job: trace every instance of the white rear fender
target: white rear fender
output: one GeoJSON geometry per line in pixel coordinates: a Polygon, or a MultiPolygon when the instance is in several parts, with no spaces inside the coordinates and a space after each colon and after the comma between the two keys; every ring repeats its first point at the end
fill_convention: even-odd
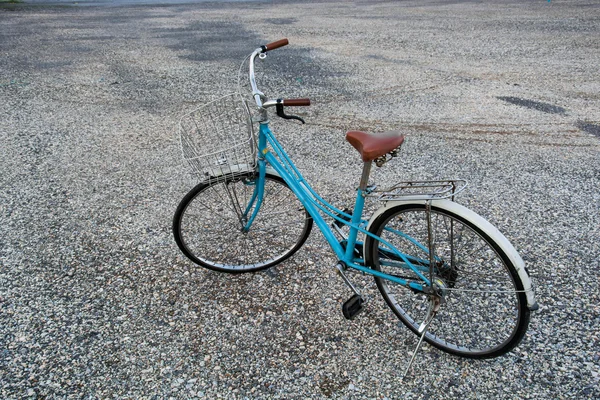
{"type": "MultiPolygon", "coordinates": [[[[528,308],[531,310],[538,310],[538,304],[536,302],[531,280],[525,268],[524,262],[516,250],[500,231],[479,215],[463,206],[455,202],[445,199],[440,200],[433,200],[430,204],[433,206],[448,211],[468,221],[480,229],[498,245],[507,256],[515,267],[518,274],[523,284],[526,295],[528,308]]],[[[378,217],[390,209],[399,205],[414,204],[424,205],[427,200],[411,200],[407,201],[388,201],[385,206],[378,209],[372,216],[368,224],[369,229],[371,226],[378,217]]]]}

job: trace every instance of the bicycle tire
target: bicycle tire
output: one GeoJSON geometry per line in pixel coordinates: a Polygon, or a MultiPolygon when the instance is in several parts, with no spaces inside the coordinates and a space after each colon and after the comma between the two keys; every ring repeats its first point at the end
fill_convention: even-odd
{"type": "MultiPolygon", "coordinates": [[[[505,248],[501,247],[498,230],[482,229],[488,223],[482,218],[474,214],[467,218],[459,212],[448,210],[434,202],[431,209],[432,238],[436,263],[436,278],[440,279],[446,291],[444,299],[424,338],[429,344],[448,353],[468,358],[492,358],[507,353],[520,343],[528,327],[530,316],[523,283],[505,248]]],[[[429,260],[426,205],[418,202],[401,204],[390,208],[378,216],[369,227],[369,232],[381,237],[408,256],[429,260]],[[398,230],[423,244],[426,250],[396,232],[398,230]]],[[[424,319],[429,301],[427,295],[406,288],[389,280],[375,277],[378,288],[387,304],[401,321],[418,336],[418,327],[424,319]]],[[[377,239],[367,236],[365,243],[365,257],[367,265],[375,270],[397,275],[398,265],[393,266],[394,260],[377,239]]],[[[417,275],[410,270],[402,269],[404,278],[417,280],[417,275]]],[[[428,260],[421,265],[425,276],[429,277],[428,260]]]]}
{"type": "Polygon", "coordinates": [[[311,232],[313,220],[285,182],[278,175],[266,174],[265,188],[262,205],[249,231],[242,232],[242,226],[235,209],[245,209],[252,194],[257,177],[253,170],[242,174],[214,179],[207,183],[200,183],[183,198],[176,210],[173,220],[173,231],[176,243],[182,252],[194,263],[212,270],[231,273],[252,272],[269,268],[292,256],[304,243],[311,232]]]}

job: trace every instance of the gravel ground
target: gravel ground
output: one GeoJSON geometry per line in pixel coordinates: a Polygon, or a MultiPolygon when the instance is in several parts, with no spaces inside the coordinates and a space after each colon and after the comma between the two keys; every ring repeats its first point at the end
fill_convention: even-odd
{"type": "Polygon", "coordinates": [[[277,4],[262,2],[86,7],[35,5],[0,6],[0,398],[366,398],[600,398],[600,212],[600,84],[598,80],[600,21],[600,4],[595,1],[507,1],[479,2],[441,1],[366,2],[288,1],[277,4]],[[429,177],[462,177],[470,180],[470,189],[459,199],[498,226],[520,251],[535,281],[540,306],[520,347],[503,357],[484,362],[451,357],[425,344],[407,381],[400,380],[417,339],[397,322],[368,279],[359,278],[369,296],[367,311],[351,323],[343,318],[340,306],[351,294],[330,267],[335,261],[315,231],[304,249],[288,261],[263,273],[232,276],[207,271],[188,262],[177,249],[169,228],[177,203],[195,182],[180,161],[176,131],[178,116],[217,95],[234,90],[239,62],[259,44],[288,36],[292,45],[271,54],[258,68],[270,75],[260,82],[275,96],[312,97],[314,106],[302,112],[308,125],[275,121],[274,127],[314,187],[343,206],[350,206],[360,159],[342,137],[346,128],[401,129],[408,135],[402,158],[373,173],[376,182],[429,177]]]}

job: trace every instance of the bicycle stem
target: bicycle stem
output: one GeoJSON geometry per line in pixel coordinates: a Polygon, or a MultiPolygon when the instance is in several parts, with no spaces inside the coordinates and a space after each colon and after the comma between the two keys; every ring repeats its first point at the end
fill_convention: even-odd
{"type": "Polygon", "coordinates": [[[250,57],[249,64],[249,78],[252,90],[252,95],[256,103],[259,108],[263,108],[263,100],[265,96],[258,88],[256,83],[255,74],[254,62],[256,57],[263,53],[263,48],[258,48],[253,51],[250,57]]]}

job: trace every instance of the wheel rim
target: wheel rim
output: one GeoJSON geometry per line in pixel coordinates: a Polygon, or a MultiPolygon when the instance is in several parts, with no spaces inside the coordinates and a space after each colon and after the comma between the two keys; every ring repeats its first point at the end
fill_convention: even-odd
{"type": "MultiPolygon", "coordinates": [[[[515,285],[515,272],[510,270],[505,258],[477,228],[446,212],[432,210],[431,217],[436,263],[436,276],[446,284],[444,302],[430,326],[425,338],[430,344],[452,353],[474,357],[491,357],[503,353],[516,345],[523,333],[522,326],[524,308],[523,295],[515,285]]],[[[387,280],[377,279],[377,283],[385,299],[400,319],[415,332],[425,317],[428,304],[428,297],[421,293],[415,293],[387,280]]],[[[418,207],[403,210],[388,217],[385,225],[404,232],[420,243],[427,243],[426,209],[418,207]]],[[[422,259],[428,259],[428,253],[410,241],[386,230],[378,234],[407,254],[422,259]]],[[[387,273],[399,275],[415,280],[417,275],[387,264],[394,264],[376,257],[373,267],[387,273]]],[[[428,277],[428,268],[424,267],[423,274],[428,277]]]]}

